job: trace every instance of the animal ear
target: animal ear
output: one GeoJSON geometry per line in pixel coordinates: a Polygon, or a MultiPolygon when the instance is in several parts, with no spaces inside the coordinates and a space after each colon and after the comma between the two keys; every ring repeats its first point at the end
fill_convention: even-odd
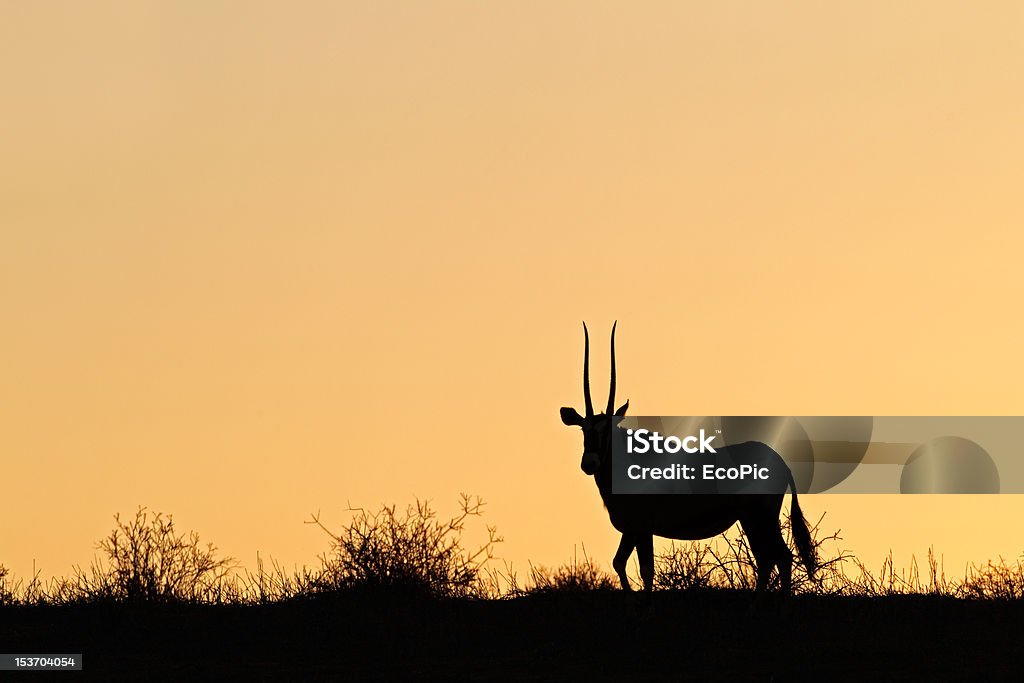
{"type": "Polygon", "coordinates": [[[584,423],[584,419],[574,408],[568,407],[562,407],[560,410],[561,421],[568,426],[582,426],[584,423]]]}
{"type": "Polygon", "coordinates": [[[629,405],[628,399],[625,404],[624,404],[616,410],[615,415],[620,417],[625,415],[629,405]]]}

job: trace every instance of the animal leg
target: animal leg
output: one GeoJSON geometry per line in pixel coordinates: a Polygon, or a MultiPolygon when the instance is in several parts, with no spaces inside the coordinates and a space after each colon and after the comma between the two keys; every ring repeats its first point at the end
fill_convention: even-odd
{"type": "Polygon", "coordinates": [[[636,542],[637,553],[639,561],[641,577],[644,585],[644,591],[649,593],[653,590],[654,576],[654,558],[653,537],[650,533],[637,537],[636,542]]]}
{"type": "Polygon", "coordinates": [[[782,592],[787,595],[791,592],[792,584],[792,576],[793,556],[785,542],[780,529],[775,531],[775,535],[774,545],[776,549],[775,554],[777,567],[778,567],[782,592]]]}
{"type": "Polygon", "coordinates": [[[747,522],[743,525],[756,565],[757,578],[756,583],[756,593],[762,593],[766,591],[775,562],[775,547],[766,529],[761,525],[747,522]]]}
{"type": "Polygon", "coordinates": [[[757,574],[756,593],[764,593],[767,589],[774,564],[769,553],[759,553],[755,552],[755,559],[757,563],[757,574]]]}
{"type": "Polygon", "coordinates": [[[632,591],[626,572],[628,560],[635,547],[635,543],[633,537],[628,534],[623,533],[621,538],[620,543],[612,562],[614,569],[620,580],[623,590],[628,591],[632,591]]]}

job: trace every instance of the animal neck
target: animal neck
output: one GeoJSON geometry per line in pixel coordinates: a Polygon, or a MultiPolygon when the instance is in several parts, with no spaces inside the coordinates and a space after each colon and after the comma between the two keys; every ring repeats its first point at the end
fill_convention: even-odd
{"type": "Polygon", "coordinates": [[[603,449],[600,460],[600,465],[594,476],[596,483],[605,506],[610,508],[614,502],[612,490],[613,470],[612,456],[613,448],[613,440],[618,437],[624,437],[625,431],[614,425],[612,432],[603,449]]]}

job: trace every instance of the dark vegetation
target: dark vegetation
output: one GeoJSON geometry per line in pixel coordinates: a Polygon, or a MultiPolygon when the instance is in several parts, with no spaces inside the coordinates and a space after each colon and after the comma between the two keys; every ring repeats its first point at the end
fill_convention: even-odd
{"type": "Polygon", "coordinates": [[[315,514],[309,521],[329,537],[318,567],[290,571],[259,559],[251,572],[194,533],[179,531],[172,517],[141,508],[128,520],[116,516],[113,531],[96,545],[102,556],[85,569],[76,566],[67,578],[18,580],[0,566],[0,650],[7,652],[82,652],[87,673],[104,679],[169,678],[323,679],[352,678],[686,678],[759,680],[975,678],[984,673],[1007,676],[1017,669],[1013,656],[1024,633],[1024,568],[1019,560],[969,567],[961,577],[949,579],[932,551],[924,565],[896,571],[891,556],[874,572],[841,548],[840,534],[812,529],[821,567],[814,580],[796,570],[793,598],[754,594],[754,559],[743,533],[669,546],[657,557],[656,590],[651,596],[620,591],[616,578],[582,552],[558,568],[531,567],[522,575],[510,566],[496,567],[497,530],[482,525],[483,502],[464,496],[454,517],[438,517],[428,504],[351,511],[351,520],[335,532],[315,514]],[[467,525],[474,525],[482,543],[466,548],[467,525]]]}

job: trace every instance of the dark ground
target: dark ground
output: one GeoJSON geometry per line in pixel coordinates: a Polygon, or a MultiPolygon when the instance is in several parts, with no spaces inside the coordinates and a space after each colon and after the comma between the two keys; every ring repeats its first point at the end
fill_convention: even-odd
{"type": "MultiPolygon", "coordinates": [[[[715,591],[711,593],[659,593],[648,604],[640,595],[615,592],[539,595],[507,601],[441,601],[353,595],[255,607],[213,606],[0,607],[0,652],[83,652],[84,673],[43,674],[61,679],[130,680],[424,680],[570,680],[574,679],[779,681],[800,680],[1020,680],[1019,652],[1024,641],[1024,602],[967,601],[935,597],[849,598],[806,596],[782,602],[776,596],[755,604],[752,594],[715,591]]],[[[24,672],[6,678],[37,679],[42,675],[24,672]]]]}

